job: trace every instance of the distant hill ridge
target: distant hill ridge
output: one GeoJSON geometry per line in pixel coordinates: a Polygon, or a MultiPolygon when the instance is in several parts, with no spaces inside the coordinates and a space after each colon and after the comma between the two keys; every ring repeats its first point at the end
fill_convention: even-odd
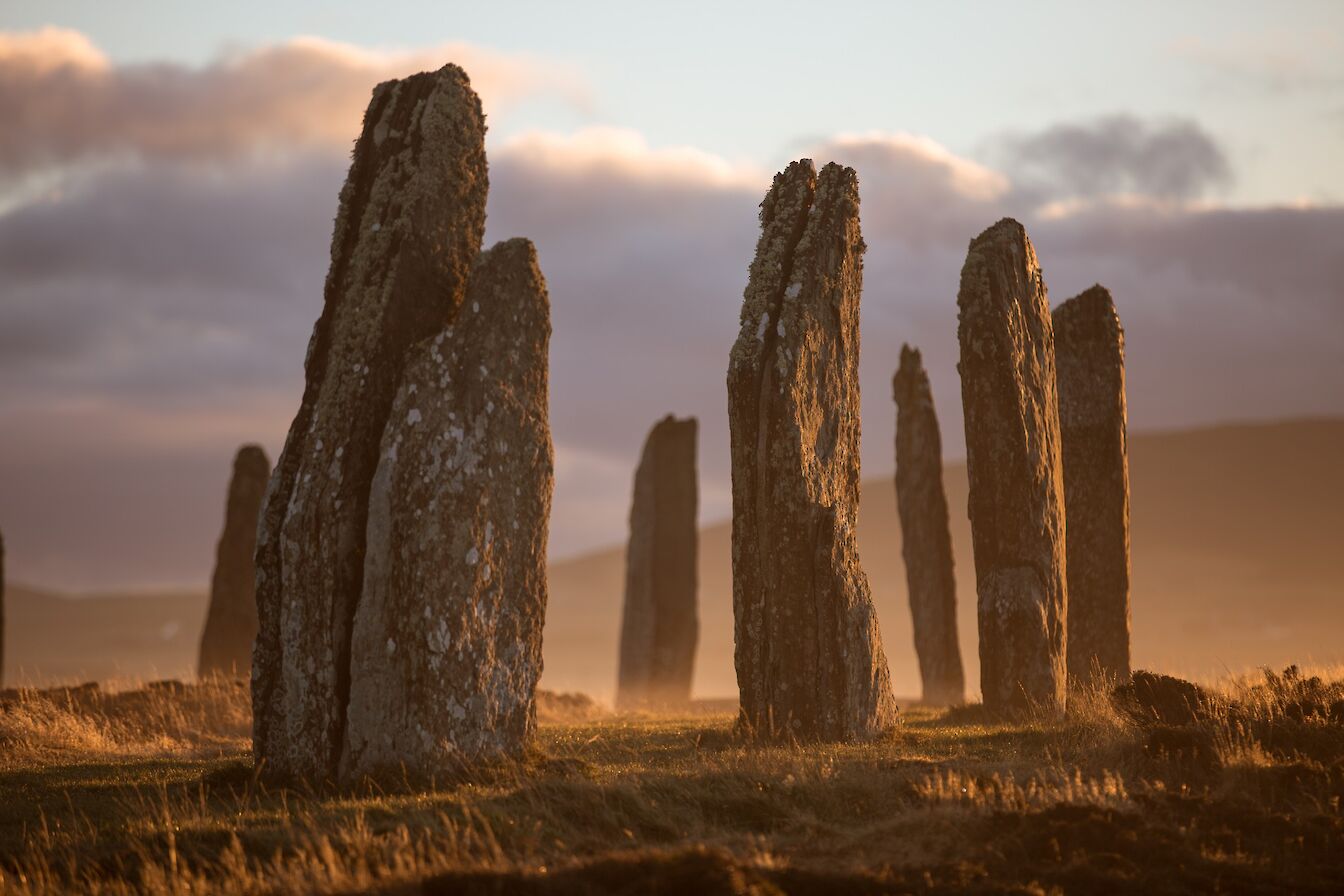
{"type": "MultiPolygon", "coordinates": [[[[1133,595],[1133,648],[1135,665],[1206,678],[1259,665],[1280,666],[1295,662],[1344,662],[1344,427],[1344,418],[1234,425],[1131,435],[1133,595]]],[[[186,677],[192,672],[204,612],[205,590],[76,598],[11,584],[7,604],[6,683],[186,677]]],[[[625,548],[618,546],[552,563],[543,684],[551,690],[580,690],[607,699],[614,689],[625,548]]],[[[859,525],[860,554],[871,583],[897,693],[918,694],[893,486],[890,475],[864,480],[859,525]]],[[[734,694],[729,523],[723,520],[700,529],[701,640],[695,693],[707,697],[734,694]]],[[[957,567],[960,633],[970,688],[978,687],[974,582],[966,508],[965,464],[952,463],[945,470],[957,567]]]]}

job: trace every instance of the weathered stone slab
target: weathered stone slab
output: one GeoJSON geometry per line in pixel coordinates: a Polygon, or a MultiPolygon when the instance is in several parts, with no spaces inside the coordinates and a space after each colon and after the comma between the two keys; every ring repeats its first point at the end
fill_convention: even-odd
{"type": "Polygon", "coordinates": [[[323,308],[308,349],[305,392],[270,484],[257,539],[257,598],[260,624],[253,669],[254,753],[268,775],[325,778],[335,773],[343,742],[350,682],[349,639],[363,583],[368,494],[378,459],[380,441],[409,347],[441,331],[455,317],[483,236],[487,182],[483,112],[463,70],[452,65],[375,87],[340,200],[323,308]]]}
{"type": "Polygon", "coordinates": [[[900,366],[893,379],[893,393],[898,408],[895,444],[896,463],[895,486],[915,645],[923,687],[922,700],[925,704],[954,705],[965,701],[964,676],[957,631],[954,567],[946,498],[943,485],[941,436],[929,381],[918,350],[905,345],[901,349],[900,366]]]}
{"type": "Polygon", "coordinates": [[[1067,527],[1066,532],[1068,591],[1068,674],[1075,685],[1088,686],[1101,679],[1126,682],[1130,675],[1130,563],[1129,506],[1123,330],[1109,291],[1096,285],[1059,306],[1053,312],[1067,527]]]}
{"type": "Polygon", "coordinates": [[[859,227],[857,178],[853,170],[829,163],[818,178],[811,160],[802,160],[778,174],[761,207],[762,231],[744,295],[740,334],[732,350],[727,377],[733,477],[733,563],[736,664],[743,726],[761,736],[842,739],[871,737],[894,724],[897,714],[869,587],[858,558],[854,535],[859,495],[859,310],[864,245],[859,227]]]}
{"type": "Polygon", "coordinates": [[[1066,702],[1065,650],[1067,605],[1064,507],[1054,340],[1045,282],[1033,248],[1022,225],[1005,218],[972,240],[962,272],[958,297],[960,360],[969,485],[969,507],[977,581],[982,693],[986,707],[998,711],[1020,711],[1032,705],[1049,711],[1063,709],[1066,702]]]}
{"type": "Polygon", "coordinates": [[[693,418],[679,420],[670,414],[655,425],[647,437],[635,476],[626,559],[626,582],[619,657],[617,705],[623,707],[684,705],[690,698],[693,669],[699,631],[697,611],[698,537],[696,522],[698,499],[696,460],[697,421],[693,418]]]}
{"type": "Polygon", "coordinates": [[[255,572],[254,557],[259,516],[271,470],[269,460],[259,445],[244,445],[236,454],[227,493],[224,527],[218,542],[209,603],[198,655],[198,676],[203,678],[211,675],[244,676],[250,674],[253,644],[258,628],[255,594],[255,572]]]}
{"type": "Polygon", "coordinates": [[[546,547],[553,478],[553,453],[548,421],[549,303],[531,242],[517,238],[494,246],[477,263],[465,306],[452,326],[413,350],[389,416],[371,492],[363,594],[355,616],[351,656],[351,689],[342,777],[350,781],[387,772],[422,780],[450,770],[460,763],[520,755],[536,726],[535,690],[542,666],[542,634],[547,596],[546,547]]]}

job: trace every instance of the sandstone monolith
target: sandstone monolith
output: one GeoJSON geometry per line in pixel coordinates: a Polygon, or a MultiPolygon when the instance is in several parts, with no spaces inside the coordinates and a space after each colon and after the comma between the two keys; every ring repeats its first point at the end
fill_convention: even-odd
{"type": "Polygon", "coordinates": [[[1054,342],[1046,285],[1032,245],[1021,223],[1005,218],[972,240],[961,275],[958,297],[960,361],[969,486],[969,509],[977,580],[981,683],[985,707],[1013,713],[1033,706],[1049,711],[1063,710],[1066,702],[1065,650],[1067,605],[1064,507],[1054,342]]]}
{"type": "Polygon", "coordinates": [[[897,714],[874,606],[855,543],[859,487],[859,312],[864,244],[860,233],[857,179],[854,170],[831,163],[817,175],[811,160],[801,160],[777,175],[761,206],[762,231],[744,295],[740,332],[731,353],[727,378],[733,486],[733,583],[736,665],[743,727],[759,736],[837,739],[868,738],[895,724],[897,714]]]}
{"type": "Polygon", "coordinates": [[[1129,503],[1123,330],[1109,291],[1097,284],[1053,311],[1066,518],[1068,601],[1067,666],[1071,682],[1084,687],[1102,678],[1127,682],[1130,676],[1130,568],[1129,503]]]}
{"type": "Polygon", "coordinates": [[[224,527],[218,542],[209,603],[198,655],[198,676],[203,678],[211,675],[246,676],[250,673],[253,644],[257,630],[254,556],[259,515],[270,472],[269,459],[259,445],[245,445],[236,452],[226,498],[224,527]]]}
{"type": "Polygon", "coordinates": [[[697,420],[693,418],[679,420],[669,414],[654,426],[647,437],[634,478],[626,559],[626,577],[618,671],[617,706],[674,706],[689,701],[699,631],[697,614],[698,536],[696,525],[698,494],[696,467],[697,420]]]}
{"type": "Polygon", "coordinates": [[[919,350],[903,345],[899,367],[893,379],[893,391],[898,410],[895,443],[896,464],[895,485],[915,646],[922,682],[922,699],[925,704],[954,705],[964,701],[964,676],[957,632],[955,579],[947,503],[943,484],[941,435],[929,382],[919,350]]]}
{"type": "Polygon", "coordinates": [[[467,301],[453,325],[413,350],[392,406],[370,495],[363,595],[356,613],[351,654],[351,689],[342,777],[349,781],[390,772],[423,780],[465,762],[520,756],[536,725],[535,690],[542,666],[542,632],[547,598],[546,547],[553,478],[553,454],[548,419],[548,346],[550,326],[547,292],[531,242],[519,238],[495,245],[476,264],[467,301]]]}
{"type": "Polygon", "coordinates": [[[453,65],[376,86],[340,197],[322,310],[311,339],[305,365],[306,389],[270,483],[258,533],[257,560],[258,635],[253,664],[254,754],[265,775],[328,778],[335,773],[343,744],[350,682],[350,639],[363,583],[368,498],[382,436],[409,347],[444,330],[460,307],[483,235],[487,186],[483,112],[463,70],[453,65]]]}

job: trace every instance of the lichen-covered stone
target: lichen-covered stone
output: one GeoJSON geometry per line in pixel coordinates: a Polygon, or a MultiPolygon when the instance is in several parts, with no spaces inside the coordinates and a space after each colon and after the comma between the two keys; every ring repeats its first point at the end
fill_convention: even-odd
{"type": "Polygon", "coordinates": [[[630,534],[626,557],[626,582],[619,656],[617,704],[623,707],[683,704],[689,700],[699,630],[697,613],[698,535],[696,525],[698,490],[696,470],[696,418],[679,420],[670,414],[655,425],[647,437],[635,476],[629,522],[630,534]]]}
{"type": "Polygon", "coordinates": [[[546,547],[553,478],[553,453],[548,421],[548,348],[550,325],[547,293],[531,242],[516,238],[484,252],[474,271],[466,303],[452,326],[416,347],[409,358],[383,436],[370,498],[363,595],[355,615],[351,657],[351,690],[341,774],[348,782],[388,773],[424,780],[464,762],[520,756],[536,725],[535,690],[542,666],[542,634],[547,596],[546,547]]]}
{"type": "Polygon", "coordinates": [[[218,542],[209,603],[198,655],[198,675],[246,676],[250,673],[253,643],[257,632],[254,553],[259,516],[270,473],[270,463],[263,449],[257,445],[244,445],[236,454],[227,493],[224,527],[218,542]]]}
{"type": "Polygon", "coordinates": [[[458,312],[483,235],[487,184],[483,110],[463,70],[451,66],[376,86],[340,197],[322,312],[309,344],[304,395],[271,480],[258,533],[257,562],[258,635],[253,662],[254,754],[265,775],[328,778],[337,770],[343,739],[350,682],[349,653],[352,624],[363,587],[368,494],[379,454],[379,444],[409,347],[441,331],[458,312]]]}
{"type": "Polygon", "coordinates": [[[918,350],[905,345],[901,351],[899,368],[893,379],[893,393],[898,408],[895,444],[896,464],[895,485],[915,646],[920,670],[924,704],[953,705],[964,701],[964,675],[957,633],[954,567],[946,498],[943,485],[941,436],[929,381],[918,350]]]}
{"type": "Polygon", "coordinates": [[[1096,285],[1057,307],[1053,314],[1067,527],[1068,627],[1067,662],[1070,680],[1085,687],[1100,678],[1127,681],[1130,674],[1130,563],[1129,506],[1123,330],[1109,291],[1096,285]]]}
{"type": "Polygon", "coordinates": [[[762,231],[744,295],[740,333],[731,352],[727,381],[732,455],[735,654],[743,726],[759,736],[841,739],[871,737],[895,724],[897,715],[875,610],[856,549],[855,529],[859,495],[859,312],[864,244],[860,233],[857,179],[853,170],[828,163],[818,178],[811,160],[802,160],[777,175],[761,206],[762,231]]]}
{"type": "Polygon", "coordinates": [[[1062,710],[1066,702],[1065,650],[1067,605],[1064,507],[1054,342],[1046,285],[1033,248],[1022,225],[1005,218],[972,240],[962,272],[958,297],[960,361],[969,486],[969,509],[977,580],[981,684],[985,706],[996,711],[1018,711],[1033,706],[1049,711],[1062,710]]]}

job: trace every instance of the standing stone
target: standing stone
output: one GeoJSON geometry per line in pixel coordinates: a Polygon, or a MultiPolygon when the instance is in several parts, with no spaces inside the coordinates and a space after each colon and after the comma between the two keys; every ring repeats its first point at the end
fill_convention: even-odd
{"type": "Polygon", "coordinates": [[[548,421],[548,346],[550,327],[547,291],[530,241],[515,239],[494,246],[476,264],[466,305],[452,326],[415,348],[410,358],[384,432],[369,505],[364,591],[355,619],[351,659],[352,681],[342,777],[349,781],[389,772],[424,779],[462,762],[520,756],[536,725],[534,693],[542,669],[542,633],[547,597],[546,552],[553,479],[553,453],[548,421]]]}
{"type": "Polygon", "coordinates": [[[1074,684],[1089,685],[1101,677],[1128,682],[1130,675],[1130,547],[1124,356],[1124,333],[1110,293],[1097,284],[1053,311],[1067,528],[1068,622],[1068,673],[1074,684]]]}
{"type": "Polygon", "coordinates": [[[255,575],[254,556],[259,515],[270,472],[269,459],[259,445],[244,445],[236,454],[227,496],[224,528],[218,541],[208,610],[201,641],[198,662],[198,676],[202,678],[212,675],[242,676],[250,673],[252,650],[258,627],[255,594],[255,575]]]}
{"type": "Polygon", "coordinates": [[[956,705],[964,701],[964,676],[957,633],[954,567],[946,498],[943,485],[941,436],[928,378],[918,350],[902,346],[899,368],[893,379],[893,394],[898,407],[895,448],[896,458],[895,487],[902,534],[902,552],[905,565],[914,636],[923,689],[923,703],[937,705],[956,705]]]}
{"type": "Polygon", "coordinates": [[[362,591],[368,499],[381,439],[409,347],[441,331],[452,320],[462,301],[483,234],[487,185],[483,112],[463,70],[453,65],[376,86],[340,198],[322,311],[308,348],[305,392],[270,484],[257,538],[257,599],[260,624],[253,664],[254,754],[268,775],[325,778],[335,774],[343,743],[350,683],[351,627],[362,591]]]}
{"type": "Polygon", "coordinates": [[[667,416],[657,423],[647,437],[635,476],[626,561],[626,582],[619,661],[617,703],[620,707],[685,704],[689,701],[698,636],[697,601],[698,535],[696,525],[698,490],[696,470],[697,420],[667,416]]]}
{"type": "Polygon", "coordinates": [[[1065,574],[1065,523],[1053,332],[1045,283],[1031,242],[1019,222],[1005,218],[972,240],[962,272],[958,297],[960,358],[969,486],[969,507],[977,580],[982,692],[985,706],[996,711],[1019,711],[1032,706],[1062,712],[1066,702],[1065,652],[1067,597],[1065,574]]]}
{"type": "Polygon", "coordinates": [[[859,312],[864,244],[860,232],[857,180],[854,170],[829,163],[818,177],[811,160],[801,160],[777,175],[761,206],[762,231],[744,295],[740,333],[731,353],[727,380],[732,459],[735,656],[743,727],[761,736],[836,739],[869,738],[894,725],[897,714],[870,589],[857,554],[855,528],[859,496],[859,312]]]}

